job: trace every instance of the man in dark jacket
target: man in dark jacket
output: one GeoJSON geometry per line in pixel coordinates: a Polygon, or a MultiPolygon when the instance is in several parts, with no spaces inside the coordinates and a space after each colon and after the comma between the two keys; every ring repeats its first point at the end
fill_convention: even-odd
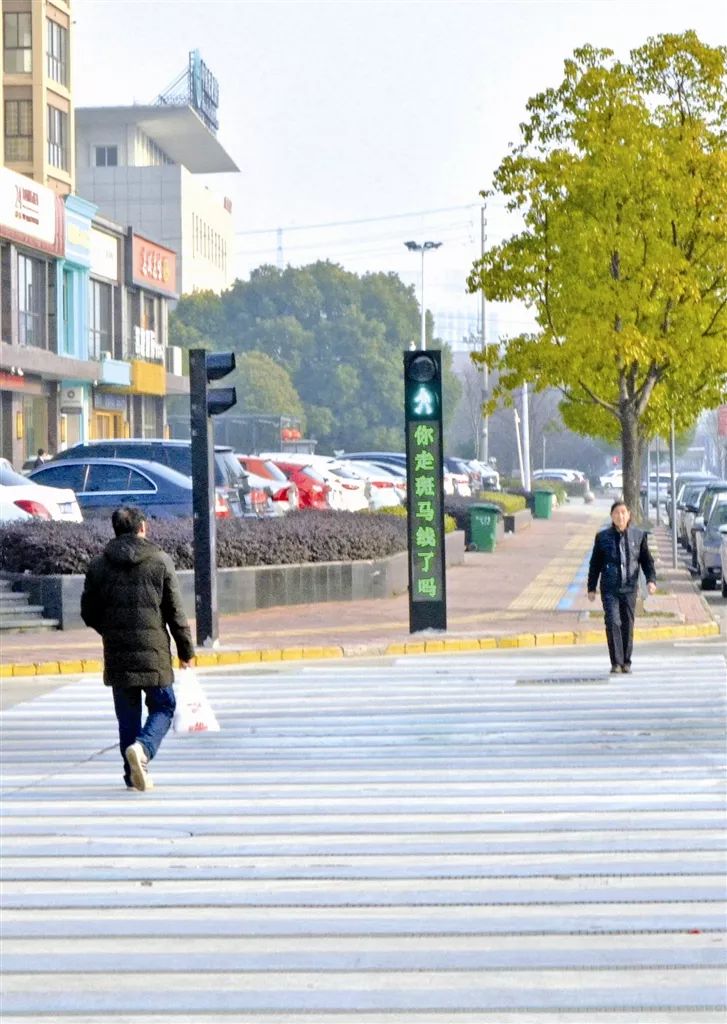
{"type": "Polygon", "coordinates": [[[103,553],[92,560],[87,573],[81,603],[82,620],[102,636],[104,652],[104,683],[112,688],[127,787],[143,791],[154,787],[146,766],[155,755],[172,722],[175,706],[170,631],[176,645],[180,667],[187,667],[195,655],[191,634],[183,607],[179,585],[171,558],[147,539],[147,524],[142,510],[122,506],[111,515],[115,538],[108,543],[103,553]],[[142,729],[142,693],[145,697],[148,714],[142,729]]]}
{"type": "Polygon", "coordinates": [[[633,634],[639,570],[644,570],[649,594],[653,594],[657,586],[654,563],[648,547],[647,534],[642,530],[630,524],[630,512],[624,501],[615,501],[611,508],[612,525],[600,531],[596,536],[589,567],[587,590],[589,600],[594,602],[599,578],[612,673],[630,673],[633,642],[633,634]]]}

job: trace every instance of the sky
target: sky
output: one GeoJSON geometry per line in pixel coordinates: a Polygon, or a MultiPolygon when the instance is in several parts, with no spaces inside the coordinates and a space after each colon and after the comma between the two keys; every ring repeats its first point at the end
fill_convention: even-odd
{"type": "MultiPolygon", "coordinates": [[[[518,135],[529,97],[562,81],[563,60],[584,43],[611,49],[621,58],[656,34],[694,29],[703,41],[715,46],[727,43],[727,4],[722,0],[629,0],[427,0],[73,0],[75,64],[73,88],[76,106],[142,104],[153,102],[186,66],[189,51],[196,48],[220,84],[219,138],[241,172],[206,177],[209,187],[233,199],[234,273],[244,279],[261,263],[300,266],[324,258],[357,273],[394,271],[422,297],[422,258],[404,248],[406,240],[442,242],[424,258],[424,302],[435,314],[436,333],[452,343],[479,331],[480,299],[466,294],[466,277],[481,248],[481,191],[491,186],[492,174],[518,135]]],[[[488,305],[485,320],[488,339],[519,333],[533,323],[524,307],[488,305]]],[[[516,230],[499,201],[490,199],[485,213],[487,242],[497,242],[516,230]]]]}

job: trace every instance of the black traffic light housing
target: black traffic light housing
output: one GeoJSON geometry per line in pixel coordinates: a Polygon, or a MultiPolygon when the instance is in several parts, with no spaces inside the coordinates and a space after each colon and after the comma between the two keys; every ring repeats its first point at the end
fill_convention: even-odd
{"type": "Polygon", "coordinates": [[[236,369],[235,352],[209,352],[203,349],[190,349],[190,416],[193,494],[193,521],[195,584],[195,610],[197,643],[201,646],[216,646],[219,636],[216,564],[216,533],[214,465],[214,445],[211,417],[225,412],[237,403],[235,387],[209,388],[209,383],[223,378],[236,369]]]}
{"type": "Polygon", "coordinates": [[[441,351],[437,350],[404,351],[404,393],[407,470],[407,506],[410,633],[429,629],[447,630],[446,599],[443,474],[441,351]]]}

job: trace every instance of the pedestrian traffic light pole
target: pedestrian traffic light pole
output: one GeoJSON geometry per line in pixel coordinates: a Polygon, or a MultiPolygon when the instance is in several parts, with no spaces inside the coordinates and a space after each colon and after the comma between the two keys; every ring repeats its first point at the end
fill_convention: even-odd
{"type": "Polygon", "coordinates": [[[404,352],[404,386],[407,469],[407,512],[410,633],[428,629],[447,630],[443,493],[441,352],[416,350],[404,352]]]}
{"type": "Polygon", "coordinates": [[[208,383],[226,376],[235,369],[235,353],[210,353],[203,349],[191,349],[189,353],[190,361],[190,412],[193,500],[193,524],[196,638],[198,646],[213,647],[219,643],[216,553],[216,529],[214,463],[214,442],[211,416],[224,412],[236,404],[236,388],[209,389],[208,383]]]}

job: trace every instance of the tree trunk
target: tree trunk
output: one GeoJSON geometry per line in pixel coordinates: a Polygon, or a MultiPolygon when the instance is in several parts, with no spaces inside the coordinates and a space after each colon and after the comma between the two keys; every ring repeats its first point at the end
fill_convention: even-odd
{"type": "Polygon", "coordinates": [[[639,421],[634,405],[625,401],[621,406],[620,414],[622,455],[623,487],[624,499],[632,514],[632,521],[636,523],[641,522],[642,514],[640,499],[640,462],[639,421]]]}

